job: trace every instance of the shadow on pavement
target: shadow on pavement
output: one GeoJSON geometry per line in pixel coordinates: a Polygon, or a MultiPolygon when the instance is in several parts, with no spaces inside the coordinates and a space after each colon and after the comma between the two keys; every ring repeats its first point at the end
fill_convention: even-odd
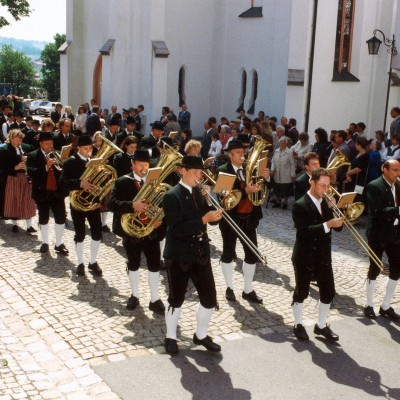
{"type": "Polygon", "coordinates": [[[225,372],[223,368],[219,365],[223,358],[221,353],[214,353],[197,350],[181,350],[178,357],[170,357],[170,360],[176,368],[181,370],[181,381],[182,387],[192,394],[192,400],[206,399],[231,400],[246,400],[251,399],[251,393],[247,390],[233,387],[232,381],[229,373],[225,372]]]}

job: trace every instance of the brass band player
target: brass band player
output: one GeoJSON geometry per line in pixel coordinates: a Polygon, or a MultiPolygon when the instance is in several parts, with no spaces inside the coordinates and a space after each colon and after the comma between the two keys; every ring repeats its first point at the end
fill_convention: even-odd
{"type": "MultiPolygon", "coordinates": [[[[227,149],[229,161],[218,168],[218,172],[223,172],[237,176],[233,188],[241,191],[242,195],[241,201],[231,210],[227,212],[248,238],[257,246],[257,236],[256,229],[263,215],[262,214],[261,206],[255,206],[248,198],[248,194],[260,191],[261,187],[245,181],[246,172],[243,166],[245,159],[245,146],[240,140],[234,139],[229,142],[227,149]]],[[[226,291],[226,300],[235,302],[236,298],[233,288],[233,276],[236,241],[238,237],[226,221],[222,219],[219,225],[223,241],[223,249],[221,260],[223,272],[227,288],[226,291]]],[[[255,272],[257,257],[243,241],[239,238],[243,246],[245,256],[243,264],[243,268],[244,286],[242,294],[242,298],[251,302],[262,304],[263,300],[255,292],[252,284],[255,272]]],[[[269,169],[265,169],[262,173],[263,179],[269,180],[269,169]]]]}
{"type": "Polygon", "coordinates": [[[28,154],[27,165],[27,171],[32,181],[32,197],[35,201],[37,205],[39,216],[39,223],[42,240],[42,244],[40,248],[40,253],[47,253],[49,250],[49,217],[50,209],[53,213],[55,224],[55,232],[56,240],[54,250],[66,256],[69,252],[63,243],[63,235],[66,218],[66,211],[64,199],[67,195],[67,192],[61,188],[58,182],[61,172],[57,167],[53,152],[53,136],[51,132],[40,132],[38,139],[40,148],[28,154]]]}
{"type": "MultiPolygon", "coordinates": [[[[71,215],[75,231],[74,237],[76,252],[78,260],[78,266],[75,273],[79,276],[85,276],[84,255],[85,219],[89,224],[91,233],[90,254],[90,262],[88,266],[89,270],[96,276],[102,276],[102,271],[97,262],[97,256],[102,236],[102,228],[100,210],[100,206],[93,210],[87,211],[77,210],[71,204],[71,215]]],[[[92,150],[92,138],[88,135],[83,135],[78,137],[77,146],[78,152],[64,162],[59,184],[64,187],[69,191],[73,191],[82,189],[89,192],[95,190],[95,185],[86,179],[82,180],[80,179],[89,161],[92,150]]]]}
{"type": "Polygon", "coordinates": [[[113,227],[113,232],[117,235],[123,237],[123,246],[126,252],[128,260],[127,263],[128,275],[132,293],[127,303],[127,310],[134,310],[139,304],[139,270],[142,251],[146,258],[148,270],[148,281],[151,299],[150,298],[149,309],[154,312],[163,314],[166,309],[158,294],[158,290],[160,274],[160,241],[165,235],[164,224],[162,227],[162,221],[156,221],[154,225],[156,229],[149,235],[142,238],[131,237],[124,231],[121,225],[121,218],[123,214],[136,211],[145,213],[150,206],[141,200],[133,201],[145,183],[150,163],[150,157],[147,150],[136,150],[132,158],[132,172],[117,179],[111,194],[109,205],[109,209],[114,212],[113,227]]]}

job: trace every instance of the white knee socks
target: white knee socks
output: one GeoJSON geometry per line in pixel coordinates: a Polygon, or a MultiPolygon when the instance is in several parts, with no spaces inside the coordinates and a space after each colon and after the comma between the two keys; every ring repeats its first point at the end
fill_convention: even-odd
{"type": "Polygon", "coordinates": [[[45,225],[40,225],[40,229],[42,238],[42,242],[45,244],[49,244],[49,225],[47,224],[45,225]]]}
{"type": "Polygon", "coordinates": [[[233,262],[227,263],[222,262],[221,265],[222,265],[222,269],[226,284],[226,286],[232,289],[233,291],[233,275],[234,267],[233,262]]]}
{"type": "Polygon", "coordinates": [[[101,212],[101,219],[102,225],[103,227],[107,225],[108,212],[101,212]]]}
{"type": "Polygon", "coordinates": [[[298,324],[303,324],[302,319],[302,315],[304,304],[305,303],[299,303],[295,302],[292,306],[292,308],[295,320],[295,326],[300,325],[298,324]]]}
{"type": "Polygon", "coordinates": [[[158,290],[159,281],[160,273],[158,272],[152,272],[148,271],[148,282],[150,290],[151,300],[149,300],[153,303],[159,299],[158,290]]]}
{"type": "Polygon", "coordinates": [[[366,297],[367,299],[366,306],[374,307],[373,296],[374,291],[376,284],[376,280],[372,280],[368,279],[366,281],[366,297]]]}
{"type": "Polygon", "coordinates": [[[319,303],[319,307],[318,324],[319,328],[323,329],[327,324],[326,323],[328,315],[330,308],[330,303],[328,304],[322,303],[320,300],[319,303]]]}
{"type": "Polygon", "coordinates": [[[394,292],[396,288],[397,284],[398,281],[388,278],[388,280],[386,286],[386,291],[381,307],[385,311],[390,308],[390,303],[392,299],[394,292]]]}
{"type": "Polygon", "coordinates": [[[201,340],[205,338],[207,335],[207,331],[208,327],[211,317],[212,316],[213,308],[208,309],[203,307],[199,302],[196,317],[197,321],[196,334],[197,338],[201,340]]]}
{"type": "Polygon", "coordinates": [[[247,294],[253,291],[253,287],[252,284],[255,272],[256,264],[249,264],[245,262],[243,262],[243,267],[244,287],[244,292],[247,294]]]}
{"type": "Polygon", "coordinates": [[[97,255],[100,244],[100,241],[96,241],[92,239],[91,238],[90,249],[90,263],[92,264],[96,263],[97,259],[97,255]]]}
{"type": "Polygon", "coordinates": [[[84,246],[83,242],[77,242],[79,243],[75,243],[76,254],[78,259],[78,264],[83,264],[84,262],[84,246]]]}
{"type": "Polygon", "coordinates": [[[165,317],[166,321],[167,331],[166,338],[168,338],[176,340],[177,338],[176,333],[180,314],[181,308],[174,308],[172,307],[168,304],[166,308],[165,317]]]}
{"type": "Polygon", "coordinates": [[[65,224],[55,224],[55,230],[56,242],[55,244],[56,246],[60,246],[63,242],[63,240],[62,240],[65,224]]]}
{"type": "Polygon", "coordinates": [[[129,269],[128,274],[129,280],[131,288],[132,294],[135,297],[139,298],[139,274],[140,276],[139,270],[134,271],[130,271],[129,269]]]}

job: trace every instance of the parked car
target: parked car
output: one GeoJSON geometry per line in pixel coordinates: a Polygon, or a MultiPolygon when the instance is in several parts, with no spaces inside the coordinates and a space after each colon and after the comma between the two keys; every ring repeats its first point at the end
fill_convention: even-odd
{"type": "Polygon", "coordinates": [[[29,108],[29,110],[30,114],[43,115],[47,115],[54,111],[55,107],[55,103],[53,103],[49,101],[41,101],[37,100],[37,101],[32,102],[29,108]]]}

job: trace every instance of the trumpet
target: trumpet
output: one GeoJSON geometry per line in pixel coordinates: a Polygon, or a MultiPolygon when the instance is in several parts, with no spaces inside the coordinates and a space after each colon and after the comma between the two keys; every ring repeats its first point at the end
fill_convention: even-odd
{"type": "Polygon", "coordinates": [[[265,256],[261,253],[257,247],[245,234],[224,209],[212,196],[204,187],[204,183],[200,180],[196,181],[198,187],[200,188],[202,192],[206,194],[209,200],[213,206],[217,209],[222,211],[222,216],[228,224],[235,232],[238,236],[248,247],[264,265],[267,265],[267,261],[265,256]]]}
{"type": "Polygon", "coordinates": [[[54,159],[55,161],[54,167],[59,171],[61,171],[63,166],[63,162],[62,162],[60,154],[53,148],[51,149],[50,150],[49,157],[54,159]]]}
{"type": "Polygon", "coordinates": [[[344,224],[350,232],[358,242],[378,268],[382,271],[384,270],[384,266],[382,262],[369,246],[347,218],[345,214],[339,209],[331,196],[326,192],[324,192],[325,198],[332,206],[333,212],[336,218],[343,218],[344,224]]]}

